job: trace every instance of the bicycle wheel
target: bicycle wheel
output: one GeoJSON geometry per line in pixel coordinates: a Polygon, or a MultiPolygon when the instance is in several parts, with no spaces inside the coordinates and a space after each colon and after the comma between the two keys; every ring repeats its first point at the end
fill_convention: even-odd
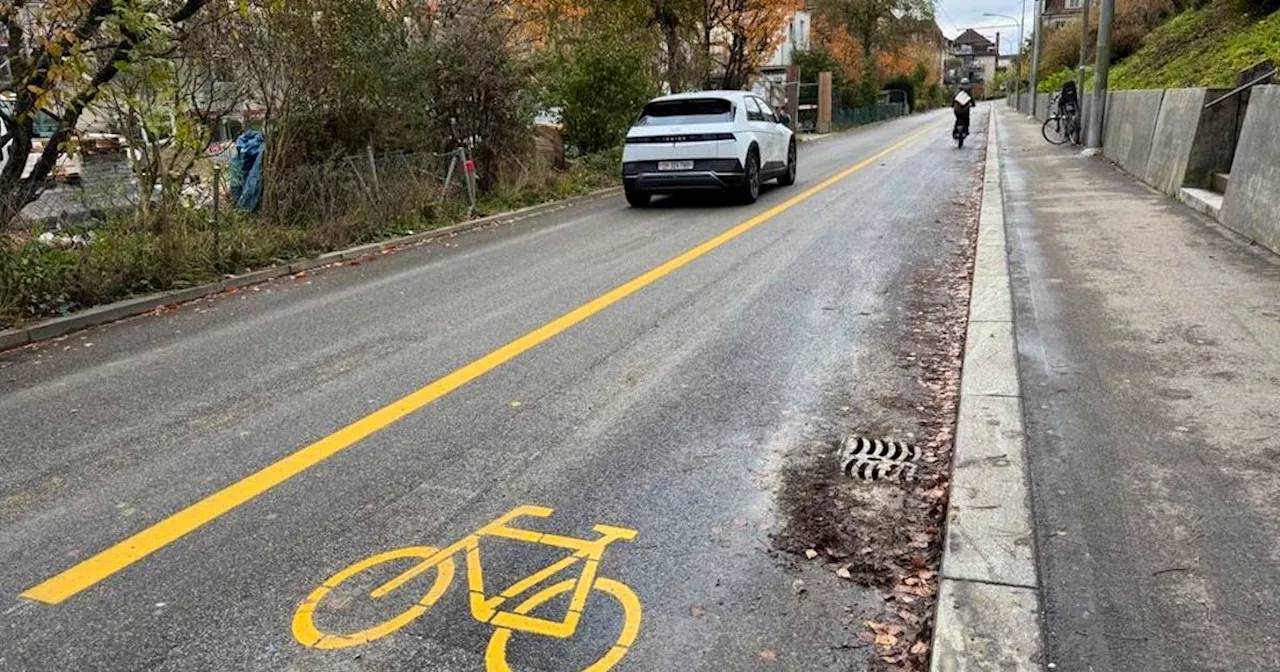
{"type": "Polygon", "coordinates": [[[1050,116],[1044,123],[1042,129],[1042,133],[1045,139],[1050,143],[1056,145],[1061,145],[1068,141],[1069,138],[1066,131],[1066,124],[1064,120],[1057,116],[1050,116]]]}
{"type": "Polygon", "coordinates": [[[437,573],[436,579],[424,597],[404,611],[371,627],[351,633],[336,633],[323,631],[315,624],[315,612],[320,603],[342,584],[365,572],[387,563],[410,558],[428,559],[437,553],[438,549],[430,547],[407,547],[376,555],[356,563],[333,575],[311,593],[299,606],[295,612],[292,624],[293,635],[298,642],[307,647],[321,649],[338,649],[361,645],[386,636],[402,628],[425,613],[436,603],[453,581],[455,570],[453,558],[447,558],[433,567],[437,573]]]}
{"type": "MultiPolygon", "coordinates": [[[[596,579],[591,589],[608,595],[618,601],[623,609],[624,621],[620,637],[604,656],[585,668],[582,672],[607,672],[620,662],[634,642],[639,632],[642,608],[639,599],[631,588],[618,581],[604,577],[596,579]]],[[[487,672],[514,672],[507,660],[507,649],[513,632],[510,628],[497,627],[491,637],[485,655],[487,672]]],[[[541,591],[526,600],[513,610],[516,614],[525,615],[562,594],[573,591],[577,584],[577,579],[567,579],[541,591]]]]}

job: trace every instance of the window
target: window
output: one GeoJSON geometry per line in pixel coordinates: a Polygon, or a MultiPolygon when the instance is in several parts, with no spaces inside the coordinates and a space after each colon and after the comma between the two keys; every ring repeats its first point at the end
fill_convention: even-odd
{"type": "Polygon", "coordinates": [[[762,115],[762,120],[769,121],[777,121],[777,117],[773,110],[762,100],[758,99],[755,99],[761,109],[762,115]]]}
{"type": "Polygon", "coordinates": [[[1083,8],[1084,4],[1084,0],[1066,0],[1066,8],[1069,10],[1079,10],[1083,8]]]}
{"type": "Polygon", "coordinates": [[[688,99],[653,102],[646,105],[636,126],[662,126],[716,123],[733,121],[735,113],[731,102],[723,99],[688,99]]]}
{"type": "Polygon", "coordinates": [[[749,121],[765,121],[764,113],[762,111],[757,101],[754,97],[747,97],[745,101],[747,113],[747,117],[749,121]]]}

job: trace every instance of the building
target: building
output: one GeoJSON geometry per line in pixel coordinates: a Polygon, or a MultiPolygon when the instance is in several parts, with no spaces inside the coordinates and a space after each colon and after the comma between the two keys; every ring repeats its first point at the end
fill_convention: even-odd
{"type": "Polygon", "coordinates": [[[794,63],[793,55],[797,52],[803,52],[809,50],[811,45],[812,21],[811,13],[807,11],[797,11],[789,19],[782,42],[771,59],[762,66],[762,72],[784,70],[794,63]]]}
{"type": "Polygon", "coordinates": [[[995,43],[972,29],[967,29],[959,36],[950,42],[951,47],[944,84],[954,86],[967,78],[973,88],[976,97],[981,98],[985,97],[987,83],[993,82],[997,71],[998,48],[995,43]]]}
{"type": "Polygon", "coordinates": [[[1055,30],[1065,25],[1082,14],[1084,9],[1086,0],[1045,0],[1042,16],[1045,26],[1050,30],[1055,30]]]}
{"type": "Polygon", "coordinates": [[[782,41],[771,59],[760,67],[760,77],[753,83],[752,90],[775,107],[785,108],[787,97],[786,86],[790,70],[794,63],[794,55],[798,52],[808,51],[811,47],[812,25],[812,14],[808,11],[797,11],[788,19],[782,41]]]}

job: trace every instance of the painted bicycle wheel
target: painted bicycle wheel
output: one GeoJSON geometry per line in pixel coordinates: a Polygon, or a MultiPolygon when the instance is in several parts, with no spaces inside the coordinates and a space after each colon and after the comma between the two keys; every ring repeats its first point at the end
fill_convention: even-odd
{"type": "MultiPolygon", "coordinates": [[[[421,546],[397,549],[368,558],[339,571],[314,590],[296,609],[292,623],[293,635],[298,642],[308,647],[320,649],[338,649],[361,645],[384,637],[402,628],[423,615],[438,601],[453,581],[456,566],[452,558],[446,558],[427,570],[436,572],[436,578],[425,596],[394,616],[369,627],[353,632],[341,633],[323,631],[315,622],[316,609],[329,598],[334,590],[357,576],[386,564],[407,559],[428,559],[438,552],[437,548],[421,546]]],[[[370,600],[378,600],[386,596],[378,593],[381,588],[367,595],[370,600]]],[[[405,575],[401,574],[397,579],[384,583],[383,588],[405,575]]]]}
{"type": "MultiPolygon", "coordinates": [[[[619,639],[602,657],[584,669],[583,672],[606,672],[618,664],[633,644],[639,632],[642,608],[639,599],[631,588],[621,582],[607,578],[597,578],[592,588],[613,598],[621,605],[624,616],[623,628],[619,639]]],[[[491,637],[486,652],[486,672],[514,672],[507,659],[507,650],[514,630],[500,626],[491,637]]],[[[563,594],[573,591],[577,584],[577,579],[569,579],[550,586],[527,599],[513,610],[515,614],[526,615],[535,609],[563,594]]]]}

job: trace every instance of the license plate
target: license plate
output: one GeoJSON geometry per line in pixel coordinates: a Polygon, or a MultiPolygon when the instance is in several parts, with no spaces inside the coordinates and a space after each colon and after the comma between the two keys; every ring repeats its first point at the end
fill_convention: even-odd
{"type": "Polygon", "coordinates": [[[658,164],[659,171],[686,171],[693,170],[694,166],[694,161],[660,161],[658,164]]]}

